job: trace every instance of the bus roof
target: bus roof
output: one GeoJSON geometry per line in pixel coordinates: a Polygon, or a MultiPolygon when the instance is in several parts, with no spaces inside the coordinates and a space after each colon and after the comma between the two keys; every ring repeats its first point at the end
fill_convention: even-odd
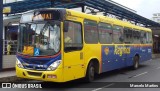
{"type": "Polygon", "coordinates": [[[88,14],[73,10],[70,9],[66,9],[67,12],[70,12],[71,16],[81,17],[81,18],[93,20],[100,22],[110,23],[110,24],[123,26],[124,27],[132,28],[136,30],[140,30],[149,32],[153,32],[152,31],[151,29],[139,26],[137,26],[128,22],[120,20],[114,18],[106,17],[108,16],[96,15],[88,14]]]}
{"type": "Polygon", "coordinates": [[[82,18],[87,19],[94,20],[98,22],[102,22],[109,23],[115,25],[117,25],[125,27],[132,28],[136,30],[140,30],[149,32],[153,32],[152,31],[151,29],[139,26],[137,26],[128,22],[127,22],[113,18],[107,17],[108,16],[96,15],[88,14],[73,10],[69,9],[59,8],[40,8],[42,9],[37,9],[28,11],[23,13],[24,14],[31,12],[42,11],[57,10],[59,10],[63,12],[64,15],[65,13],[65,9],[66,11],[66,12],[70,12],[71,16],[79,17],[82,18]]]}

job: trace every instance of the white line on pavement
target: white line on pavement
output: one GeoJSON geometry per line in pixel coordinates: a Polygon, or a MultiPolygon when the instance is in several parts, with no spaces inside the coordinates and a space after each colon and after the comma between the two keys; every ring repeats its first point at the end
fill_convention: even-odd
{"type": "Polygon", "coordinates": [[[105,86],[103,86],[103,87],[92,90],[93,91],[97,91],[107,87],[109,87],[115,84],[113,83],[110,84],[105,86]]]}
{"type": "Polygon", "coordinates": [[[138,74],[132,77],[137,77],[148,73],[149,72],[144,72],[139,74],[138,74]]]}
{"type": "Polygon", "coordinates": [[[155,68],[158,69],[160,69],[160,67],[155,68]]]}

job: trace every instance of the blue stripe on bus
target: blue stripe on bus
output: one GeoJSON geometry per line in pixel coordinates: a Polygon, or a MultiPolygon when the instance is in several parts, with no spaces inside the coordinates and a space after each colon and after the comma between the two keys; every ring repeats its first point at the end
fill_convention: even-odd
{"type": "Polygon", "coordinates": [[[111,46],[102,45],[102,49],[101,47],[102,51],[101,50],[102,54],[102,72],[110,71],[116,69],[125,67],[130,66],[134,65],[133,64],[133,58],[137,53],[140,57],[140,63],[144,61],[150,60],[152,57],[152,47],[150,46],[146,46],[142,47],[138,46],[139,47],[135,46],[137,47],[132,46],[128,46],[118,45],[120,46],[110,45],[111,46]]]}

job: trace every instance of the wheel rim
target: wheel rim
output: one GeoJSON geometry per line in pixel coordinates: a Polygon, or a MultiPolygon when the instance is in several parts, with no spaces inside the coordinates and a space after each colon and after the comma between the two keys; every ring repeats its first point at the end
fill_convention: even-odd
{"type": "Polygon", "coordinates": [[[138,59],[139,61],[138,57],[135,57],[135,68],[138,68],[138,59]]]}
{"type": "Polygon", "coordinates": [[[93,80],[94,78],[94,68],[95,67],[91,66],[90,71],[90,80],[93,80]]]}
{"type": "Polygon", "coordinates": [[[135,68],[138,68],[138,63],[136,59],[135,68]]]}

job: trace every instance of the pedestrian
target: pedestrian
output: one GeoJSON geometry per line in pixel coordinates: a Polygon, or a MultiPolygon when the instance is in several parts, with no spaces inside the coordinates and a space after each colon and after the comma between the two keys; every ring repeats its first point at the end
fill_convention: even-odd
{"type": "Polygon", "coordinates": [[[11,49],[11,44],[9,40],[7,47],[7,55],[10,55],[11,49]]]}

